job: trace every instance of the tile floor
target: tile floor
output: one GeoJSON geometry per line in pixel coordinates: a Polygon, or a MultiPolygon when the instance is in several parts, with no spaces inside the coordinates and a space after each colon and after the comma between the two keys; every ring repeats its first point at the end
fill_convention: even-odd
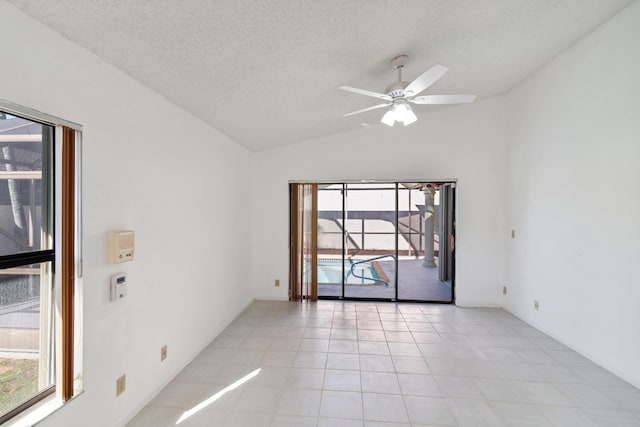
{"type": "Polygon", "coordinates": [[[174,426],[182,416],[181,426],[575,426],[640,426],[640,391],[501,309],[465,309],[447,305],[335,302],[323,301],[307,304],[291,302],[256,301],[240,316],[131,421],[127,426],[174,426]],[[211,403],[186,419],[201,402],[211,403]],[[236,382],[250,374],[255,375],[240,386],[236,382]]]}

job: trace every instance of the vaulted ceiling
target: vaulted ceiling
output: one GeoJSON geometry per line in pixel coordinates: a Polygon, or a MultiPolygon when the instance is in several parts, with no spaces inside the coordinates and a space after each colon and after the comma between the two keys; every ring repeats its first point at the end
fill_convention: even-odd
{"type": "MultiPolygon", "coordinates": [[[[357,128],[364,124],[377,123],[383,113],[379,110],[345,118],[340,114],[379,103],[375,99],[340,91],[337,86],[348,85],[380,92],[397,77],[388,62],[400,53],[410,55],[403,78],[409,82],[434,64],[443,64],[451,70],[428,90],[428,94],[469,93],[487,97],[506,91],[629,4],[631,0],[341,0],[192,0],[186,1],[164,0],[7,0],[24,11],[100,57],[250,149],[260,150],[357,128]]],[[[436,107],[416,106],[418,117],[436,107]]]]}

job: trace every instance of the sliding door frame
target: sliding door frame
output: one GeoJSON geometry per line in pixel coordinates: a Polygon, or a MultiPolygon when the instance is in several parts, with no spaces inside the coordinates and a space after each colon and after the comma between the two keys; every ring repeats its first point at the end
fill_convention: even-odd
{"type": "MultiPolygon", "coordinates": [[[[341,296],[326,296],[318,295],[317,299],[328,300],[394,302],[422,303],[455,304],[455,286],[456,266],[455,241],[457,237],[456,229],[457,217],[457,179],[402,179],[400,180],[332,180],[310,181],[289,181],[290,189],[292,184],[341,184],[343,233],[342,240],[342,289],[341,296]],[[451,299],[447,301],[439,301],[404,299],[399,298],[399,273],[398,269],[399,243],[399,186],[404,183],[418,183],[451,184],[451,227],[450,234],[453,238],[454,243],[451,249],[451,299]],[[348,184],[395,184],[395,279],[395,298],[345,297],[345,265],[344,261],[348,245],[346,241],[347,237],[346,228],[346,200],[348,188],[348,184]]],[[[290,256],[290,273],[294,271],[291,264],[295,258],[293,252],[290,256]]],[[[290,229],[293,233],[292,219],[290,216],[290,229]]],[[[314,217],[317,223],[317,202],[314,217]]],[[[314,265],[314,270],[317,270],[317,261],[314,265]]],[[[439,258],[443,255],[439,253],[439,258]]]]}

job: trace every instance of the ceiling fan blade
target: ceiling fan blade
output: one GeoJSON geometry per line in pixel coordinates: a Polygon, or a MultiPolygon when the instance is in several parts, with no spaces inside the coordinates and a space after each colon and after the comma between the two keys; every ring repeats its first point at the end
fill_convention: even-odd
{"type": "Polygon", "coordinates": [[[392,99],[392,97],[388,95],[374,92],[366,90],[355,88],[347,86],[340,86],[339,89],[347,91],[358,94],[377,98],[389,101],[393,100],[392,99]]]}
{"type": "Polygon", "coordinates": [[[433,84],[445,74],[449,69],[441,65],[435,65],[421,75],[408,85],[405,89],[405,93],[409,96],[413,96],[417,95],[426,89],[433,84]]]}
{"type": "Polygon", "coordinates": [[[374,106],[359,110],[347,113],[341,116],[345,117],[361,113],[368,111],[385,107],[392,105],[392,103],[386,103],[384,104],[379,104],[374,106]]]}
{"type": "Polygon", "coordinates": [[[426,96],[419,96],[409,100],[409,102],[416,104],[430,104],[434,105],[447,104],[454,104],[471,103],[476,99],[476,95],[430,95],[426,96]]]}

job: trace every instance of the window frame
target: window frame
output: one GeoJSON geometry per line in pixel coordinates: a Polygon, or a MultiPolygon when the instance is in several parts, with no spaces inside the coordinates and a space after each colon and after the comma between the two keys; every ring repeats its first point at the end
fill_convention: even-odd
{"type": "Polygon", "coordinates": [[[0,257],[0,269],[4,269],[36,263],[51,262],[52,292],[53,351],[50,357],[54,358],[53,369],[54,383],[50,386],[6,413],[0,416],[0,424],[21,415],[38,402],[55,393],[57,400],[62,403],[69,400],[82,391],[81,358],[80,352],[82,339],[80,330],[82,304],[79,298],[81,291],[82,263],[81,150],[82,126],[75,123],[0,99],[0,112],[6,113],[42,124],[52,126],[55,132],[51,156],[52,170],[51,176],[52,182],[50,198],[51,204],[53,247],[50,249],[10,255],[0,257]]]}

